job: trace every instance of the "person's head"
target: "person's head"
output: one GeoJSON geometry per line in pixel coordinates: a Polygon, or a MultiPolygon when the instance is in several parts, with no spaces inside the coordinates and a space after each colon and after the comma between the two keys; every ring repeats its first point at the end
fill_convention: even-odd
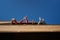
{"type": "Polygon", "coordinates": [[[41,20],[44,21],[44,18],[41,20]]]}
{"type": "Polygon", "coordinates": [[[25,16],[24,19],[27,19],[27,16],[25,16]]]}
{"type": "Polygon", "coordinates": [[[12,20],[15,20],[15,18],[12,18],[12,20]]]}
{"type": "Polygon", "coordinates": [[[39,17],[39,21],[40,20],[43,18],[39,17]]]}

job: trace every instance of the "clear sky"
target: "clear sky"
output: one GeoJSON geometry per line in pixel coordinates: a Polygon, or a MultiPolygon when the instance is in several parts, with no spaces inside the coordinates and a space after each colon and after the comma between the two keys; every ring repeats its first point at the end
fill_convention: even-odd
{"type": "Polygon", "coordinates": [[[25,16],[28,16],[29,21],[30,20],[35,19],[33,20],[38,21],[38,17],[40,17],[44,18],[47,23],[50,24],[60,24],[60,0],[0,0],[0,20],[11,20],[12,17],[16,18],[16,20],[20,20],[21,19],[25,16]]]}

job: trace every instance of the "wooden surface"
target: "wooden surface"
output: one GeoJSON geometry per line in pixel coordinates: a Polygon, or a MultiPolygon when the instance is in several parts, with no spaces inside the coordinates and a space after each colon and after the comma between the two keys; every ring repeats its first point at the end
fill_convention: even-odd
{"type": "Polygon", "coordinates": [[[60,25],[0,25],[0,32],[60,32],[60,25]]]}

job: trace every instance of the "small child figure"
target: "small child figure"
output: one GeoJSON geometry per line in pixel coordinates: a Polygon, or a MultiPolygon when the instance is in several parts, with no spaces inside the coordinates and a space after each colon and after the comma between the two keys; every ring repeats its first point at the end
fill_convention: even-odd
{"type": "Polygon", "coordinates": [[[15,18],[12,18],[11,24],[12,23],[13,24],[17,24],[17,22],[15,18]]]}
{"type": "Polygon", "coordinates": [[[42,21],[42,19],[43,18],[39,17],[39,20],[38,24],[42,23],[40,21],[42,21]]]}
{"type": "Polygon", "coordinates": [[[34,22],[36,21],[32,20],[32,24],[36,23],[34,22]]]}
{"type": "Polygon", "coordinates": [[[45,20],[43,18],[39,17],[39,21],[38,24],[45,24],[45,20]]]}

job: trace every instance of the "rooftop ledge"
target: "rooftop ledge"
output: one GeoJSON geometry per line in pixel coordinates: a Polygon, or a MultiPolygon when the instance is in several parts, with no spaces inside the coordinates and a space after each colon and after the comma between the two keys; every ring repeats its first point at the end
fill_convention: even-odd
{"type": "Polygon", "coordinates": [[[0,25],[0,32],[60,32],[60,25],[0,25]]]}

